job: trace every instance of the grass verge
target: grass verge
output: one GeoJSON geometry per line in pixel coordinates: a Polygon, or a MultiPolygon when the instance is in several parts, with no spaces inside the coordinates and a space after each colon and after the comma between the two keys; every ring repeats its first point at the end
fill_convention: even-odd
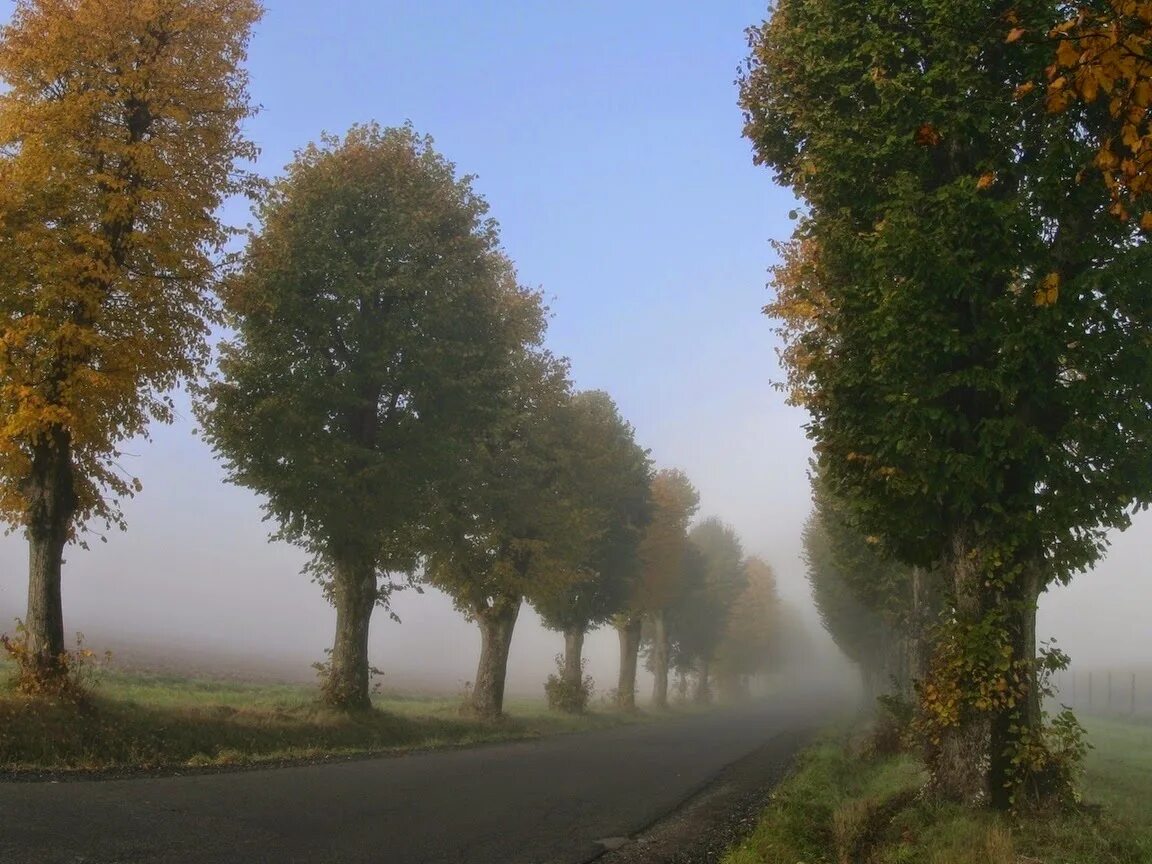
{"type": "Polygon", "coordinates": [[[907,755],[865,758],[857,744],[845,736],[824,741],[804,754],[790,778],[779,787],[755,831],[724,858],[724,864],[1012,864],[1149,864],[1152,860],[1152,727],[1091,719],[1087,724],[1095,749],[1090,754],[1084,786],[1084,805],[1075,811],[1014,818],[921,800],[917,794],[927,777],[919,763],[907,755]]]}
{"type": "Polygon", "coordinates": [[[489,722],[460,715],[460,698],[384,694],[375,698],[373,711],[349,716],[318,705],[316,688],[299,685],[253,683],[108,670],[101,672],[92,686],[92,700],[84,707],[25,699],[0,686],[0,774],[37,776],[46,773],[172,771],[201,768],[231,767],[389,753],[415,749],[462,746],[580,731],[648,720],[650,715],[594,710],[575,717],[549,712],[542,700],[507,700],[505,717],[489,722]]]}

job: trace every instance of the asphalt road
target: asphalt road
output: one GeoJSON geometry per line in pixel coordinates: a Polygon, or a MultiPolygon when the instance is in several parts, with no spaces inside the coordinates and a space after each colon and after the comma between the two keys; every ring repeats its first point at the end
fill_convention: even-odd
{"type": "Polygon", "coordinates": [[[668,813],[712,781],[728,765],[765,750],[785,760],[798,745],[801,731],[824,722],[833,704],[826,699],[810,698],[674,719],[664,722],[473,749],[271,770],[150,779],[0,784],[0,862],[26,864],[117,864],[202,862],[344,864],[375,861],[384,864],[575,864],[595,859],[604,849],[598,840],[634,834],[668,813]]]}

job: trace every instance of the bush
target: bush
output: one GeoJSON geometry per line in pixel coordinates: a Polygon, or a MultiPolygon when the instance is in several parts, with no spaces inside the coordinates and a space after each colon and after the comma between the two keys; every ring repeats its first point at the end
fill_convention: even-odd
{"type": "MultiPolygon", "coordinates": [[[[556,655],[555,660],[558,673],[549,676],[544,686],[549,708],[567,713],[577,714],[585,711],[594,691],[594,681],[590,675],[583,674],[578,685],[565,679],[564,672],[564,655],[556,655]]],[[[581,671],[585,670],[588,660],[581,660],[581,671]]]]}
{"type": "MultiPolygon", "coordinates": [[[[28,634],[24,622],[17,620],[16,637],[0,634],[0,644],[15,667],[15,674],[12,681],[13,688],[18,694],[36,699],[66,703],[80,706],[89,704],[91,692],[96,678],[95,652],[84,647],[83,634],[76,633],[76,649],[62,651],[53,665],[47,668],[36,662],[28,646],[28,634]]],[[[110,652],[105,652],[105,659],[110,659],[110,652]]]]}

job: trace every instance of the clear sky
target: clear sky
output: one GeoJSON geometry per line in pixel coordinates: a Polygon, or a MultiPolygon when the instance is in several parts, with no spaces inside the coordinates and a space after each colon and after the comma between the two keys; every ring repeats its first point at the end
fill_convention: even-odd
{"type": "MultiPolygon", "coordinates": [[[[735,525],[748,549],[776,565],[786,597],[805,602],[798,536],[808,505],[803,413],[787,407],[771,385],[779,376],[771,322],[762,315],[772,240],[787,237],[792,198],[750,161],[733,83],[745,52],[744,29],[766,15],[764,0],[543,3],[538,0],[382,2],[366,0],[266,0],[267,14],[254,35],[250,57],[253,100],[263,107],[248,129],[263,150],[257,170],[272,176],[308,141],[368,119],[392,126],[410,119],[464,173],[475,174],[524,282],[544,288],[554,315],[548,343],[570,359],[577,387],[609,390],[659,465],[683,467],[702,491],[702,515],[718,515],[735,525]]],[[[290,547],[267,545],[256,498],[224,484],[187,411],[176,425],[156,430],[152,443],[132,443],[126,463],[144,482],[144,492],[126,508],[130,530],[88,553],[72,550],[64,576],[67,627],[108,635],[124,632],[202,642],[216,649],[317,659],[330,640],[331,612],[299,569],[303,557],[290,547]]],[[[1146,562],[1152,544],[1129,536],[1122,556],[1046,607],[1040,631],[1062,633],[1064,646],[1099,663],[1152,653],[1146,562]],[[1091,606],[1110,625],[1091,634],[1081,619],[1091,606]]],[[[471,679],[478,638],[441,597],[398,597],[402,626],[376,615],[372,645],[375,665],[397,672],[419,656],[446,679],[471,679]]],[[[19,536],[0,541],[0,622],[23,612],[25,552],[19,536]]],[[[540,633],[529,617],[517,635],[512,675],[537,681],[559,639],[540,633]]],[[[615,673],[610,633],[590,642],[596,677],[606,684],[615,673]]],[[[228,218],[240,224],[249,219],[243,207],[230,207],[228,218]]]]}

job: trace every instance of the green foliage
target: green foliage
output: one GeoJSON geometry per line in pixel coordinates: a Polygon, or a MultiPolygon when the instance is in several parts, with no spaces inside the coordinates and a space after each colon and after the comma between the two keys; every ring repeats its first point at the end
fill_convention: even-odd
{"type": "Polygon", "coordinates": [[[539,344],[545,326],[539,296],[516,285],[513,270],[498,248],[497,228],[467,177],[457,178],[453,167],[410,127],[384,129],[372,124],[354,127],[343,140],[328,136],[302,150],[256,211],[262,228],[252,235],[240,269],[222,288],[226,311],[237,336],[221,348],[221,377],[209,384],[200,413],[208,440],[225,462],[230,480],[262,494],[266,513],[280,525],[279,536],[312,552],[318,577],[328,579],[342,559],[378,573],[411,571],[421,550],[420,533],[435,494],[475,438],[499,418],[500,400],[492,398],[510,387],[523,346],[539,344]]]}
{"type": "Polygon", "coordinates": [[[692,528],[687,537],[695,560],[686,570],[695,578],[688,578],[680,595],[668,610],[667,621],[673,648],[673,665],[678,668],[707,669],[713,660],[728,626],[734,604],[747,585],[745,575],[742,545],[735,531],[716,517],[709,517],[692,528]]]}
{"type": "Polygon", "coordinates": [[[603,623],[626,606],[640,573],[639,543],[650,513],[649,497],[652,473],[649,454],[634,441],[634,429],[622,418],[610,396],[602,391],[586,391],[575,394],[564,412],[564,438],[553,455],[559,463],[562,459],[574,497],[588,513],[588,535],[579,545],[578,565],[585,573],[585,577],[553,592],[534,592],[533,604],[547,627],[560,631],[576,628],[586,630],[603,623]]]}
{"type": "Polygon", "coordinates": [[[585,711],[595,692],[595,684],[592,676],[584,673],[588,663],[586,658],[581,661],[581,677],[575,682],[565,675],[565,657],[559,653],[555,658],[557,670],[555,674],[550,674],[544,686],[549,709],[570,714],[580,714],[585,711]]]}
{"type": "MultiPolygon", "coordinates": [[[[740,89],[756,157],[806,200],[806,211],[776,273],[777,300],[769,309],[782,320],[793,396],[810,410],[822,480],[850,512],[850,523],[910,564],[947,566],[955,632],[943,635],[948,652],[939,696],[957,699],[959,722],[994,714],[993,735],[1033,725],[1034,672],[1028,645],[1039,590],[1091,565],[1106,546],[1108,530],[1128,527],[1132,509],[1152,500],[1152,454],[1144,444],[1152,432],[1152,341],[1133,337],[1152,326],[1152,257],[1132,226],[1115,220],[1104,184],[1076,182],[1083,171],[1091,174],[1103,131],[1100,111],[1078,104],[1054,117],[1039,99],[1017,98],[1018,85],[1041,79],[1052,58],[1050,45],[1006,41],[1001,13],[979,2],[841,3],[834,0],[783,0],[751,35],[751,60],[740,89]]],[[[1017,27],[1045,33],[1065,18],[1066,4],[1036,1],[1014,6],[1017,27]]],[[[1004,770],[1000,743],[991,744],[993,772],[1004,770]]]]}

